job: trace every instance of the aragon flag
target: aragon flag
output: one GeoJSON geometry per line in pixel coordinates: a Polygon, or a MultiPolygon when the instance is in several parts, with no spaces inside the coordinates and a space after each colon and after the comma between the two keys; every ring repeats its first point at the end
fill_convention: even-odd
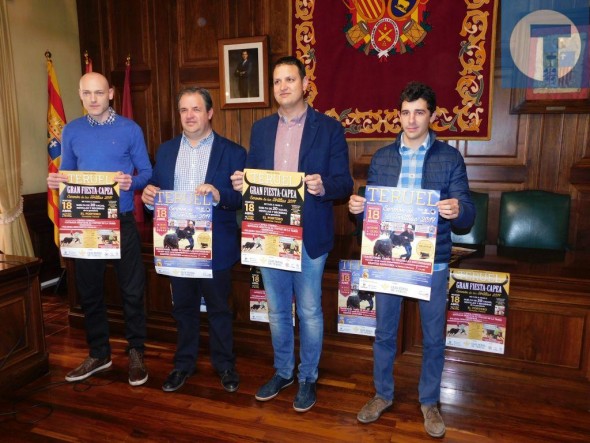
{"type": "MultiPolygon", "coordinates": [[[[51,57],[51,54],[48,50],[45,54],[47,67],[48,79],[48,109],[47,113],[48,155],[48,172],[53,173],[58,172],[61,161],[61,150],[62,130],[66,123],[66,119],[62,101],[58,84],[51,57]]],[[[54,225],[54,241],[59,248],[59,210],[58,206],[59,202],[58,191],[48,188],[48,215],[54,225]]]]}

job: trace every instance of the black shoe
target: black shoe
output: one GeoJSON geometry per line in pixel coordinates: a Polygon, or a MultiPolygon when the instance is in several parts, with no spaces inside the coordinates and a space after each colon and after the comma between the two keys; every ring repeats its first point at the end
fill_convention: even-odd
{"type": "Polygon", "coordinates": [[[174,369],[168,376],[162,387],[163,391],[168,392],[172,392],[177,390],[183,386],[186,380],[191,374],[186,371],[182,371],[174,369]]]}
{"type": "Polygon", "coordinates": [[[221,383],[224,389],[228,392],[234,392],[238,390],[239,386],[239,376],[237,372],[233,369],[228,369],[220,372],[219,375],[221,379],[221,383]]]}

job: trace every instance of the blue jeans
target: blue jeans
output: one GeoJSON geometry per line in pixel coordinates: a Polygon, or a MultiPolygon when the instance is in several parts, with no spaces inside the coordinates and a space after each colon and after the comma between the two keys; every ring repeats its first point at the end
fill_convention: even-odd
{"type": "Polygon", "coordinates": [[[324,267],[328,253],[312,260],[308,255],[304,246],[302,246],[302,272],[296,272],[261,267],[261,272],[268,302],[271,335],[274,352],[274,366],[279,376],[287,379],[292,377],[295,367],[294,344],[294,330],[292,320],[292,299],[295,294],[297,315],[299,320],[300,350],[300,363],[298,367],[298,381],[316,382],[318,375],[318,366],[322,348],[323,332],[323,317],[321,301],[321,286],[324,267]]]}
{"type": "MultiPolygon", "coordinates": [[[[440,398],[440,387],[444,363],[446,310],[447,296],[447,281],[449,270],[447,269],[433,272],[431,296],[430,301],[419,301],[420,314],[423,338],[423,353],[421,373],[419,385],[419,400],[421,404],[436,404],[440,398]]],[[[394,400],[394,385],[393,368],[397,347],[397,334],[403,297],[389,294],[376,293],[376,311],[377,323],[373,348],[374,356],[374,383],[377,396],[387,400],[394,400]]]]}

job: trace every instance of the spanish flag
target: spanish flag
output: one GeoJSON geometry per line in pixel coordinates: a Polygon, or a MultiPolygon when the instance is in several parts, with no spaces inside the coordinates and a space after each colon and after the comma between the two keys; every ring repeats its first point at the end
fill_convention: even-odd
{"type": "MultiPolygon", "coordinates": [[[[66,119],[59,88],[51,57],[51,53],[48,50],[45,54],[47,67],[48,79],[48,100],[47,123],[48,145],[48,172],[53,173],[58,172],[61,160],[61,148],[62,130],[66,123],[66,119]]],[[[58,190],[48,189],[48,215],[54,225],[54,241],[59,248],[59,201],[58,190]]]]}

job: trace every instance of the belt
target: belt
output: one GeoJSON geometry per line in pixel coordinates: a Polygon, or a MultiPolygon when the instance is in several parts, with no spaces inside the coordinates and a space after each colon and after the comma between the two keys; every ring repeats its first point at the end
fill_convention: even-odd
{"type": "Polygon", "coordinates": [[[126,212],[120,212],[119,214],[119,218],[121,219],[126,218],[133,217],[133,211],[130,211],[126,212]]]}

